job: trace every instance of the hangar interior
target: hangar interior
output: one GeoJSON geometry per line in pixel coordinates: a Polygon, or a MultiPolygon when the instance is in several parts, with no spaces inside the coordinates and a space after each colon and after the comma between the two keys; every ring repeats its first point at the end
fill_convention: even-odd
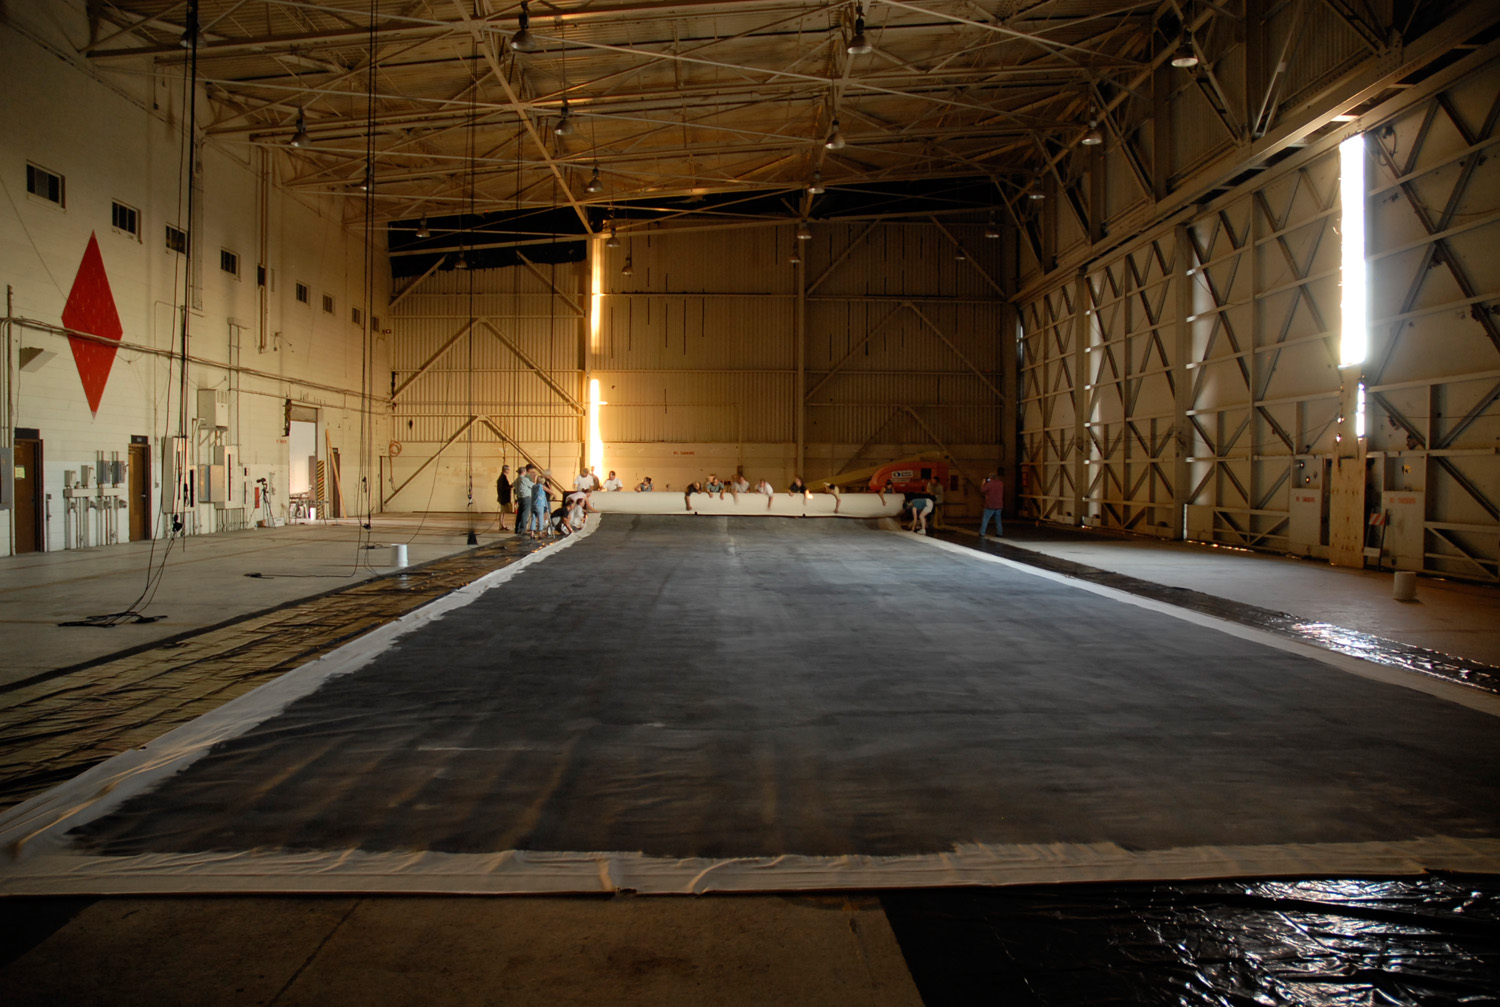
{"type": "MultiPolygon", "coordinates": [[[[1486,250],[1499,232],[1500,10],[1483,0],[1042,0],[687,0],[25,0],[0,6],[5,392],[0,457],[0,582],[10,651],[0,692],[11,752],[0,904],[19,949],[2,967],[38,1002],[84,1002],[138,973],[76,964],[107,948],[152,947],[216,918],[228,945],[287,932],[285,981],[259,976],[241,951],[214,987],[201,960],[178,960],[180,989],[141,985],[139,1002],[336,1002],[429,995],[368,953],[307,970],[347,919],[416,976],[445,966],[399,958],[439,934],[458,942],[448,967],[514,985],[507,1001],[727,1002],[966,1002],[932,976],[964,973],[919,938],[945,920],[1002,932],[969,887],[1106,883],[1271,879],[1304,909],[1324,897],[1387,911],[1356,879],[1439,871],[1431,903],[1495,917],[1494,584],[1500,577],[1500,265],[1486,250]],[[501,465],[535,464],[566,483],[585,465],[672,493],[709,473],[810,483],[911,456],[944,460],[944,531],[923,542],[865,521],[601,513],[582,536],[542,547],[501,533],[493,486],[501,465]],[[1005,541],[976,539],[984,477],[1005,478],[1005,541]],[[1390,572],[1421,575],[1420,607],[1392,608],[1390,572]],[[641,901],[621,892],[806,892],[641,901]],[[1299,625],[1291,637],[1244,607],[1299,625]],[[410,572],[383,561],[399,542],[410,572]]],[[[1015,1003],[1090,1002],[1031,973],[1015,1003]]]]}

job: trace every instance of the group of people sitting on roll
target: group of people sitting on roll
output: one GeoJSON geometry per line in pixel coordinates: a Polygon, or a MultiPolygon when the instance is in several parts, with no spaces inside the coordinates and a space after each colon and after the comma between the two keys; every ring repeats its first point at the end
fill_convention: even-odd
{"type": "MultiPolygon", "coordinates": [[[[582,529],[589,514],[596,512],[590,503],[590,494],[596,491],[620,491],[624,486],[613,469],[602,482],[590,465],[577,475],[574,490],[565,494],[555,510],[550,470],[540,470],[528,462],[512,483],[509,465],[503,465],[496,487],[501,510],[500,529],[505,531],[504,516],[515,512],[514,531],[528,538],[547,538],[565,536],[582,529]]],[[[753,484],[740,470],[723,482],[711,472],[703,482],[689,482],[684,492],[684,509],[691,511],[693,494],[705,494],[722,499],[727,491],[737,503],[741,494],[764,494],[770,511],[776,492],[772,484],[763,478],[753,484]]],[[[910,531],[926,535],[929,518],[936,529],[944,490],[941,480],[933,476],[921,492],[907,492],[900,518],[910,521],[910,531]]],[[[986,508],[984,526],[993,516],[999,533],[999,516],[1004,484],[997,474],[986,479],[983,489],[986,508]]],[[[801,475],[793,477],[787,493],[806,496],[811,492],[801,475]]],[[[825,482],[822,488],[835,499],[834,513],[840,512],[842,491],[839,486],[825,482]]],[[[654,492],[655,486],[648,475],[636,486],[636,492],[654,492]]],[[[898,492],[890,479],[878,492],[883,505],[886,495],[898,492]]]]}
{"type": "MultiPolygon", "coordinates": [[[[715,474],[711,474],[702,482],[689,482],[684,492],[685,510],[692,510],[691,497],[695,494],[704,494],[717,497],[722,500],[725,492],[730,493],[733,499],[737,502],[741,494],[755,493],[766,496],[768,511],[774,499],[775,489],[768,480],[762,479],[752,485],[742,472],[737,472],[726,481],[721,482],[715,474]]],[[[807,492],[799,476],[793,483],[790,492],[807,492]]]]}

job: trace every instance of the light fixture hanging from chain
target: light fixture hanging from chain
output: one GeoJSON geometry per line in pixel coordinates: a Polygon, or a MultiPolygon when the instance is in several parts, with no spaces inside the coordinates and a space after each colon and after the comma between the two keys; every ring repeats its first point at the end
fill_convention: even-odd
{"type": "Polygon", "coordinates": [[[796,240],[801,241],[810,240],[813,236],[806,222],[802,220],[799,224],[796,234],[796,240]]]}
{"type": "Polygon", "coordinates": [[[873,47],[866,37],[862,5],[856,4],[855,30],[847,45],[847,52],[852,55],[861,55],[868,54],[873,51],[873,47]]]}
{"type": "Polygon", "coordinates": [[[846,141],[841,132],[839,118],[834,118],[831,126],[831,130],[825,143],[825,147],[830,150],[838,150],[846,147],[846,141]]]}
{"type": "Polygon", "coordinates": [[[520,13],[518,19],[518,29],[511,39],[510,44],[511,49],[518,52],[528,53],[536,51],[539,47],[539,43],[529,30],[529,13],[527,0],[522,0],[520,13]]]}
{"type": "Polygon", "coordinates": [[[299,148],[310,145],[312,141],[305,127],[305,111],[299,107],[296,130],[289,142],[289,146],[295,148],[299,148]]]}
{"type": "Polygon", "coordinates": [[[826,190],[821,179],[821,171],[815,170],[813,174],[812,179],[807,188],[808,193],[812,195],[823,194],[826,190]]]}
{"type": "Polygon", "coordinates": [[[1192,42],[1191,32],[1185,29],[1176,51],[1170,63],[1174,68],[1189,69],[1199,66],[1200,61],[1192,42]]]}
{"type": "Polygon", "coordinates": [[[983,236],[987,239],[998,239],[1001,235],[996,223],[995,214],[992,210],[988,216],[986,228],[983,236]]]}
{"type": "Polygon", "coordinates": [[[431,237],[431,231],[428,225],[427,218],[422,217],[415,232],[416,239],[426,239],[431,237]]]}
{"type": "Polygon", "coordinates": [[[1080,141],[1083,146],[1097,146],[1103,144],[1103,135],[1100,129],[1097,119],[1091,118],[1089,122],[1089,128],[1080,141]]]}
{"type": "Polygon", "coordinates": [[[592,174],[584,190],[592,195],[602,191],[603,187],[599,168],[596,162],[593,168],[592,174]]]}
{"type": "Polygon", "coordinates": [[[563,98],[560,117],[554,128],[555,135],[562,137],[571,136],[574,132],[574,126],[566,98],[563,98]]]}

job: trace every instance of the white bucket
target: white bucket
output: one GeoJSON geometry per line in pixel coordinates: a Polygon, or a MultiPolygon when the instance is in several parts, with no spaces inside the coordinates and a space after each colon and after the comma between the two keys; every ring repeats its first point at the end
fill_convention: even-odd
{"type": "Polygon", "coordinates": [[[1394,573],[1393,598],[1400,601],[1412,601],[1416,599],[1416,573],[1412,571],[1398,571],[1394,573]]]}
{"type": "Polygon", "coordinates": [[[398,544],[390,547],[390,566],[397,569],[405,568],[408,564],[407,549],[407,544],[398,544]]]}

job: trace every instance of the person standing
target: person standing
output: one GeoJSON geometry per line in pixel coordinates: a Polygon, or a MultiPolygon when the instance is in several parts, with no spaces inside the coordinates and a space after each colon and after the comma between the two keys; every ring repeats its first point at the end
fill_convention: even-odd
{"type": "Polygon", "coordinates": [[[497,480],[497,497],[500,509],[499,524],[499,529],[503,531],[507,530],[504,523],[505,515],[512,513],[512,484],[510,478],[510,469],[509,465],[503,465],[501,472],[497,480]]]}
{"type": "Polygon", "coordinates": [[[997,537],[1003,537],[1002,519],[1005,494],[1005,482],[997,470],[986,478],[981,488],[984,503],[979,534],[981,541],[985,538],[990,521],[994,519],[997,537]]]}
{"type": "Polygon", "coordinates": [[[550,508],[551,497],[547,484],[550,480],[550,470],[545,470],[536,477],[532,492],[532,525],[537,533],[537,537],[551,537],[550,508]]]}
{"type": "Polygon", "coordinates": [[[533,483],[532,476],[532,467],[528,464],[519,472],[513,488],[516,504],[516,517],[513,528],[516,534],[527,537],[530,532],[530,520],[533,483]]]}

